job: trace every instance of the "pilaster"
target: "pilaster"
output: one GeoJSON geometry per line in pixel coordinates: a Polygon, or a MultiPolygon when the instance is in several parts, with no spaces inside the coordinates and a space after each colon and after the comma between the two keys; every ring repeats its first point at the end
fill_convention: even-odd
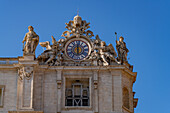
{"type": "Polygon", "coordinates": [[[112,82],[113,86],[112,84],[113,88],[113,95],[112,93],[113,97],[113,101],[112,99],[113,107],[113,111],[118,112],[122,112],[122,82],[121,78],[122,80],[121,76],[121,72],[119,69],[118,71],[114,70],[115,71],[111,71],[112,76],[113,80],[112,78],[113,81],[112,82]]]}
{"type": "Polygon", "coordinates": [[[62,94],[60,93],[62,93],[61,89],[62,79],[62,70],[57,70],[57,113],[61,113],[62,101],[61,103],[62,99],[62,94]]]}
{"type": "Polygon", "coordinates": [[[18,68],[18,86],[17,95],[18,101],[17,106],[17,110],[22,111],[34,111],[33,104],[33,96],[34,80],[35,66],[39,65],[37,61],[34,61],[34,55],[26,55],[28,56],[23,56],[23,57],[19,59],[19,63],[16,65],[14,66],[18,68]]]}
{"type": "Polygon", "coordinates": [[[94,91],[94,113],[98,113],[98,70],[95,70],[94,73],[93,77],[94,91]]]}

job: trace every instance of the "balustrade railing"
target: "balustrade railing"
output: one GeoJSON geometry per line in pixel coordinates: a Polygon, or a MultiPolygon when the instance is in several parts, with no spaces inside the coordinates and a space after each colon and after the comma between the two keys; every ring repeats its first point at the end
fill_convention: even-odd
{"type": "Polygon", "coordinates": [[[18,58],[0,58],[0,64],[17,64],[18,62],[18,58]]]}

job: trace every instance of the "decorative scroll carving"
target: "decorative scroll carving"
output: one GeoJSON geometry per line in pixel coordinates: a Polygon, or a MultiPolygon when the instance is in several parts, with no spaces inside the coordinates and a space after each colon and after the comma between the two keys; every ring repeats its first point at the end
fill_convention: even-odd
{"type": "Polygon", "coordinates": [[[28,80],[30,80],[32,76],[33,72],[33,67],[22,67],[18,70],[18,74],[19,78],[21,81],[25,78],[28,80]]]}
{"type": "Polygon", "coordinates": [[[28,27],[29,32],[27,33],[26,34],[23,41],[22,40],[23,46],[23,50],[24,54],[28,55],[31,54],[35,54],[35,50],[39,42],[39,37],[33,30],[35,29],[31,26],[28,27]],[[25,41],[25,46],[24,44],[25,41]]]}
{"type": "Polygon", "coordinates": [[[77,34],[81,35],[85,34],[88,38],[92,38],[90,37],[94,36],[92,31],[86,29],[90,28],[89,24],[91,23],[87,23],[84,19],[83,21],[82,18],[78,15],[76,16],[75,15],[73,22],[72,20],[68,22],[70,23],[64,23],[66,24],[66,28],[70,31],[64,31],[62,35],[62,37],[68,38],[69,37],[72,35],[77,35],[77,34]]]}

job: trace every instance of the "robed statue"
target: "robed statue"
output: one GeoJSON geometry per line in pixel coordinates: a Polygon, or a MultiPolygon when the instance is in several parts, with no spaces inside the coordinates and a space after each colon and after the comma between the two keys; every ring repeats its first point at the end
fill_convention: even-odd
{"type": "Polygon", "coordinates": [[[26,34],[23,41],[22,40],[23,46],[23,48],[24,54],[28,55],[29,54],[35,54],[35,50],[39,42],[39,36],[34,32],[34,28],[31,26],[28,27],[29,32],[27,33],[26,34]],[[25,41],[25,46],[24,44],[25,41]]]}
{"type": "Polygon", "coordinates": [[[119,39],[119,41],[116,40],[116,48],[118,52],[118,61],[121,61],[123,64],[123,62],[127,62],[127,54],[129,51],[126,46],[126,44],[123,40],[125,39],[121,36],[119,39]]]}

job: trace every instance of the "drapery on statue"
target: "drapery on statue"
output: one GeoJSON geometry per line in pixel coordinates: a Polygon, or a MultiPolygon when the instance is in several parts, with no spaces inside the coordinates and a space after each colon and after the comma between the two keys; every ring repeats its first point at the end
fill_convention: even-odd
{"type": "Polygon", "coordinates": [[[26,55],[31,54],[35,54],[35,50],[39,42],[39,37],[33,30],[35,29],[31,26],[28,27],[29,32],[27,33],[26,34],[23,41],[22,40],[23,46],[23,47],[24,54],[28,54],[26,55]],[[25,46],[24,44],[25,41],[25,46]]]}
{"type": "Polygon", "coordinates": [[[126,44],[123,40],[125,39],[122,37],[123,36],[119,37],[119,41],[116,40],[116,48],[118,52],[118,61],[121,61],[122,64],[124,61],[127,62],[127,53],[130,51],[126,48],[126,44]]]}

